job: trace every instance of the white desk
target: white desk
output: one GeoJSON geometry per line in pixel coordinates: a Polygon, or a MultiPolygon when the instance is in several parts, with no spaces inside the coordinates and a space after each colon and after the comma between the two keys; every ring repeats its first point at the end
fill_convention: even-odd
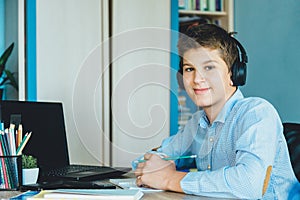
{"type": "MultiPolygon", "coordinates": [[[[189,195],[178,193],[173,192],[169,192],[163,191],[165,192],[156,192],[144,193],[142,200],[171,200],[169,199],[176,200],[215,200],[219,198],[200,197],[200,196],[189,195]]],[[[21,193],[20,191],[0,191],[0,199],[8,199],[21,193]]]]}

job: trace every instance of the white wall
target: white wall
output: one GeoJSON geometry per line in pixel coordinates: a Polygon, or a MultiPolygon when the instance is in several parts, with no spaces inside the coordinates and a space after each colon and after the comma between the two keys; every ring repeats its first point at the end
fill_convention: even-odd
{"type": "Polygon", "coordinates": [[[40,101],[62,101],[64,107],[65,119],[71,163],[100,164],[104,162],[103,117],[102,107],[103,99],[102,89],[103,61],[103,52],[102,43],[107,30],[103,30],[104,23],[103,16],[106,0],[37,0],[37,99],[40,101]]]}
{"type": "Polygon", "coordinates": [[[113,128],[113,165],[123,166],[130,165],[131,160],[143,154],[148,150],[152,148],[160,145],[162,139],[169,135],[170,122],[169,118],[170,86],[170,34],[169,30],[170,26],[170,0],[129,0],[123,1],[115,0],[113,3],[113,54],[112,69],[113,73],[112,98],[113,128]]]}
{"type": "Polygon", "coordinates": [[[112,165],[129,166],[132,159],[143,153],[150,148],[160,145],[162,139],[169,135],[169,113],[170,39],[170,0],[139,0],[113,1],[113,23],[108,25],[108,0],[37,0],[37,98],[41,101],[62,101],[64,105],[70,153],[72,163],[103,163],[108,164],[110,154],[108,138],[109,132],[109,112],[113,114],[113,125],[112,130],[113,138],[112,165]],[[108,29],[109,25],[113,25],[112,69],[108,68],[108,29]],[[109,77],[107,73],[112,70],[112,108],[109,107],[110,99],[108,88],[109,77]]]}

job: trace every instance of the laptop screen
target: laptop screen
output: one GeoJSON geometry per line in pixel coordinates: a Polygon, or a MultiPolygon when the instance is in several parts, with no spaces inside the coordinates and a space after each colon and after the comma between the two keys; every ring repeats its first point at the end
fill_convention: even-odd
{"type": "Polygon", "coordinates": [[[69,165],[69,161],[64,118],[62,103],[39,102],[19,101],[0,101],[2,120],[5,124],[5,128],[8,128],[11,120],[16,120],[13,118],[21,118],[21,123],[23,127],[23,137],[26,132],[32,132],[31,138],[23,150],[23,154],[29,154],[37,157],[39,166],[42,170],[46,170],[58,167],[69,165]]]}

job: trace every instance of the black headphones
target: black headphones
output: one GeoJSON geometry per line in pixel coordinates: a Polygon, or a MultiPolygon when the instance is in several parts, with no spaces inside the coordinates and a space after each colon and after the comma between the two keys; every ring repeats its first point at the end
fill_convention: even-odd
{"type": "MultiPolygon", "coordinates": [[[[232,72],[231,79],[233,83],[233,86],[242,86],[245,84],[246,80],[247,70],[247,66],[248,58],[246,52],[244,48],[238,40],[233,37],[231,37],[231,38],[237,46],[240,53],[240,54],[234,62],[231,68],[231,74],[232,72]]],[[[177,73],[177,79],[179,87],[179,88],[184,89],[183,80],[183,76],[182,78],[183,72],[183,59],[184,58],[180,57],[180,65],[179,69],[177,73]]]]}
{"type": "Polygon", "coordinates": [[[240,55],[234,62],[231,68],[231,74],[232,72],[231,79],[233,83],[233,86],[240,86],[244,85],[246,81],[247,67],[248,58],[246,52],[244,48],[238,40],[233,37],[230,38],[234,41],[238,48],[240,53],[240,55]]]}

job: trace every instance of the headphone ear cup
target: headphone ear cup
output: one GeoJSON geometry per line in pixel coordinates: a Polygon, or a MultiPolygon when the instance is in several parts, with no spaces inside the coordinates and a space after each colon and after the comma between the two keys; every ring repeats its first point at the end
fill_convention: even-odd
{"type": "Polygon", "coordinates": [[[178,89],[185,90],[184,84],[183,81],[183,59],[184,58],[180,57],[179,66],[179,68],[176,75],[177,81],[179,87],[180,88],[178,89]]]}
{"type": "Polygon", "coordinates": [[[241,86],[245,84],[246,80],[246,63],[241,62],[237,60],[236,60],[232,66],[231,69],[232,76],[231,74],[231,79],[233,83],[233,86],[241,86]]]}
{"type": "Polygon", "coordinates": [[[233,83],[233,86],[241,86],[245,84],[246,80],[246,75],[248,58],[246,52],[244,48],[238,40],[233,37],[231,37],[234,42],[236,45],[241,55],[236,59],[231,68],[231,74],[232,72],[231,79],[233,83]]]}

